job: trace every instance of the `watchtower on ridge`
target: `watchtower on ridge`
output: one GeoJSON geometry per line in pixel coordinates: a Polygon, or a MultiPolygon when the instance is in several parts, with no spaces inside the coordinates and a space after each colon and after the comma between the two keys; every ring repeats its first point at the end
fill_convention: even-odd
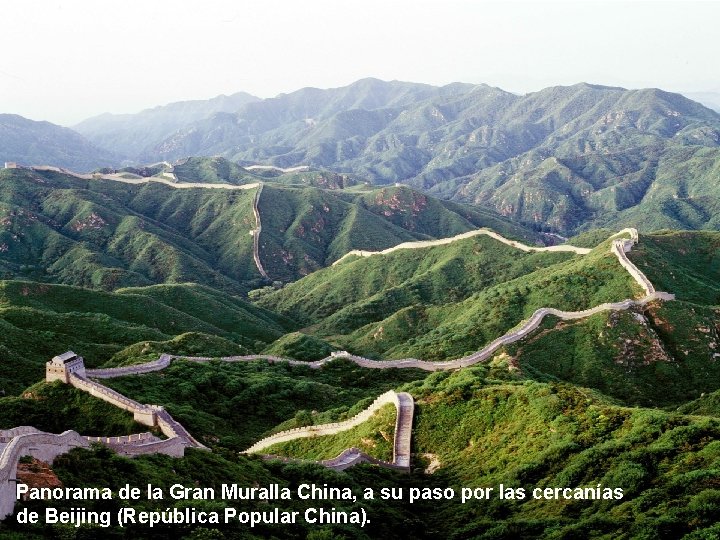
{"type": "Polygon", "coordinates": [[[70,384],[70,376],[75,373],[83,377],[85,376],[85,370],[84,361],[82,357],[71,351],[66,352],[56,356],[46,363],[46,382],[50,382],[59,380],[67,384],[70,384]]]}

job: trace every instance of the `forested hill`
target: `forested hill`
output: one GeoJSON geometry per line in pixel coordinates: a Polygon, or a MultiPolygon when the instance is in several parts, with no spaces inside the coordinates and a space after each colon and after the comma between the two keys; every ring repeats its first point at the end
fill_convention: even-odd
{"type": "MultiPolygon", "coordinates": [[[[480,227],[492,227],[503,234],[531,243],[539,240],[536,234],[490,211],[440,201],[406,187],[372,187],[360,185],[353,189],[326,189],[310,186],[284,186],[272,183],[281,178],[269,178],[263,187],[254,175],[255,184],[215,188],[203,187],[180,189],[185,183],[155,177],[145,178],[130,174],[131,179],[87,179],[52,170],[0,169],[0,269],[4,278],[31,279],[107,290],[152,284],[195,282],[233,293],[243,293],[275,281],[289,282],[330,264],[352,249],[381,250],[405,241],[448,237],[480,227]],[[259,262],[267,268],[267,278],[262,276],[254,256],[256,247],[259,262]],[[258,246],[252,240],[260,225],[258,246]]],[[[194,175],[217,173],[207,162],[222,165],[210,160],[199,160],[175,173],[183,180],[204,182],[194,175]]],[[[299,181],[309,179],[321,185],[333,176],[314,172],[289,175],[299,181]]]]}
{"type": "Polygon", "coordinates": [[[656,89],[631,90],[587,84],[553,87],[521,96],[484,85],[454,84],[442,87],[365,78],[346,87],[326,90],[308,88],[269,99],[249,102],[231,112],[225,111],[188,123],[166,137],[153,140],[140,153],[123,144],[122,138],[100,128],[83,132],[96,143],[140,161],[173,160],[192,155],[220,155],[241,163],[265,163],[285,167],[308,165],[357,174],[376,183],[404,182],[443,198],[487,206],[527,224],[550,227],[565,235],[592,225],[639,225],[646,222],[650,228],[717,228],[718,194],[715,181],[720,161],[720,114],[680,95],[656,89]]]}

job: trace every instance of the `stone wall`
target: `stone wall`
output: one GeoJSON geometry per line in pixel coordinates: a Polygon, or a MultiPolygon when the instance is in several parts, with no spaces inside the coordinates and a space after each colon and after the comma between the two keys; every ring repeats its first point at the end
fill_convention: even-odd
{"type": "Polygon", "coordinates": [[[22,427],[24,428],[14,428],[21,431],[9,430],[0,432],[1,437],[6,438],[16,432],[4,446],[0,455],[0,520],[13,513],[16,499],[16,479],[18,461],[23,456],[28,455],[45,462],[52,463],[57,456],[79,447],[88,447],[90,443],[87,439],[72,431],[66,431],[59,435],[42,432],[32,428],[22,427]]]}
{"type": "Polygon", "coordinates": [[[335,434],[352,428],[366,421],[377,411],[385,405],[393,403],[399,411],[400,407],[398,396],[396,392],[392,390],[381,395],[367,408],[350,419],[340,422],[311,426],[301,427],[283,431],[267,437],[257,442],[243,453],[255,453],[274,444],[290,441],[295,439],[335,434]]]}
{"type": "Polygon", "coordinates": [[[569,245],[560,245],[543,247],[529,246],[520,242],[508,239],[497,233],[488,229],[478,229],[459,234],[453,237],[431,240],[409,242],[405,242],[384,250],[380,251],[352,250],[333,263],[334,266],[339,263],[347,257],[352,256],[368,257],[376,255],[385,255],[399,250],[412,249],[418,249],[449,244],[459,240],[465,239],[480,235],[486,235],[500,242],[511,246],[526,252],[534,251],[555,252],[571,252],[584,255],[588,253],[592,250],[588,248],[580,248],[569,245]]]}

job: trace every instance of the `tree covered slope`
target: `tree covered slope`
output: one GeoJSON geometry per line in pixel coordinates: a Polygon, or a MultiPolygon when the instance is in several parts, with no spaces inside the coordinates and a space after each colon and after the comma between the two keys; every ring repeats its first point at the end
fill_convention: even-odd
{"type": "Polygon", "coordinates": [[[43,376],[45,362],[60,352],[71,349],[84,357],[88,366],[97,366],[113,358],[114,363],[154,358],[161,352],[222,355],[241,354],[260,350],[293,328],[292,323],[286,319],[212,289],[198,285],[160,285],[148,287],[122,289],[111,293],[69,286],[17,281],[1,281],[0,286],[0,348],[5,359],[0,365],[1,388],[7,393],[14,393],[43,376]]]}
{"type": "MultiPolygon", "coordinates": [[[[121,287],[168,283],[196,282],[233,293],[244,293],[265,283],[253,259],[253,231],[256,227],[254,208],[257,189],[179,189],[155,182],[135,184],[106,180],[85,180],[58,172],[8,169],[0,171],[0,269],[6,278],[17,277],[109,290],[121,287]]],[[[532,242],[537,237],[522,226],[515,225],[493,213],[439,201],[406,188],[349,191],[308,186],[286,187],[267,184],[258,202],[261,223],[260,260],[270,269],[270,278],[288,282],[333,262],[352,249],[383,249],[404,241],[449,236],[481,226],[494,226],[509,235],[532,242]]],[[[208,178],[191,176],[192,181],[204,182],[208,178]]],[[[199,167],[209,166],[206,160],[195,163],[199,167]]]]}
{"type": "Polygon", "coordinates": [[[609,242],[605,242],[586,256],[552,252],[527,253],[482,235],[440,246],[398,251],[388,254],[350,260],[312,274],[260,300],[262,306],[290,317],[306,327],[308,332],[335,342],[338,346],[359,354],[389,358],[414,357],[429,360],[456,358],[477,350],[506,332],[542,306],[570,310],[586,309],[603,302],[616,301],[635,296],[637,286],[609,251],[609,242]]]}

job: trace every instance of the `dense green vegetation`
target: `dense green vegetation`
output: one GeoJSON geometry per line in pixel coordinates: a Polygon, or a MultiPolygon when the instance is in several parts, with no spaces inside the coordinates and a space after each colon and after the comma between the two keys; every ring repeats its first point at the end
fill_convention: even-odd
{"type": "Polygon", "coordinates": [[[344,349],[365,355],[392,358],[413,357],[436,360],[458,357],[476,350],[509,330],[540,307],[549,306],[569,310],[583,309],[608,301],[617,301],[634,296],[637,287],[609,250],[609,241],[605,241],[587,256],[576,256],[566,253],[526,253],[481,235],[447,245],[415,250],[399,250],[387,255],[354,259],[315,273],[259,300],[259,305],[289,316],[316,334],[344,349]]]}
{"type": "Polygon", "coordinates": [[[689,402],[678,408],[678,411],[687,414],[711,416],[720,417],[720,391],[716,391],[703,396],[697,399],[689,402]]]}
{"type": "Polygon", "coordinates": [[[534,234],[503,219],[494,213],[472,209],[436,200],[405,187],[379,188],[369,190],[330,191],[310,188],[294,189],[273,185],[265,185],[258,206],[262,219],[262,233],[260,238],[261,258],[271,277],[285,281],[292,281],[327,266],[353,249],[381,250],[404,242],[449,237],[487,225],[510,237],[532,243],[537,239],[534,234]]]}
{"type": "Polygon", "coordinates": [[[256,182],[261,179],[248,171],[233,163],[221,158],[206,158],[190,157],[178,163],[173,166],[173,172],[179,182],[224,183],[234,184],[238,185],[256,182]]]}
{"type": "Polygon", "coordinates": [[[21,277],[108,290],[126,286],[139,286],[157,283],[179,283],[192,281],[230,292],[241,292],[262,282],[252,259],[252,239],[248,233],[256,225],[252,210],[253,191],[205,190],[201,189],[179,190],[156,183],[134,185],[98,180],[87,181],[56,173],[35,173],[23,170],[2,170],[0,174],[0,268],[7,277],[21,277]]]}
{"type": "Polygon", "coordinates": [[[613,405],[594,393],[571,385],[528,382],[491,382],[484,377],[485,367],[476,367],[453,373],[438,373],[410,387],[417,400],[415,452],[431,455],[441,466],[434,476],[451,485],[525,487],[527,497],[522,501],[496,499],[457,505],[443,505],[434,519],[446,526],[450,538],[566,538],[589,537],[635,538],[679,538],[694,532],[693,538],[712,538],[716,525],[720,451],[717,441],[720,431],[718,418],[694,417],[648,409],[631,409],[613,405]],[[530,488],[595,486],[599,483],[604,487],[623,488],[623,500],[534,500],[530,488]]]}
{"type": "Polygon", "coordinates": [[[675,293],[678,299],[705,306],[720,306],[720,233],[683,231],[663,231],[649,235],[643,235],[642,240],[631,254],[631,258],[645,273],[658,290],[665,290],[675,293]]]}
{"type": "MultiPolygon", "coordinates": [[[[372,519],[369,527],[328,526],[326,530],[352,538],[390,537],[419,538],[562,538],[591,537],[675,539],[691,533],[690,538],[712,538],[716,519],[720,424],[717,418],[660,411],[619,406],[591,391],[565,384],[518,381],[516,375],[482,366],[451,373],[441,372],[402,386],[417,398],[414,436],[415,470],[411,476],[399,475],[366,465],[340,474],[310,465],[269,463],[221,452],[205,453],[189,450],[184,460],[151,455],[128,461],[102,449],[74,451],[57,459],[54,469],[65,485],[122,487],[126,483],[142,486],[148,483],[167,489],[171,483],[215,488],[231,479],[241,485],[265,485],[275,482],[292,487],[308,481],[358,489],[362,487],[453,487],[458,495],[462,487],[494,487],[493,498],[462,503],[458,500],[406,502],[372,500],[363,502],[372,519]],[[622,500],[538,500],[533,497],[533,488],[598,487],[623,489],[622,500]],[[496,492],[501,483],[507,488],[526,490],[523,500],[499,499],[496,492]],[[433,474],[420,473],[428,465],[433,474]]],[[[304,525],[290,529],[261,527],[250,531],[221,526],[217,539],[275,535],[288,538],[306,534],[304,525]]],[[[148,529],[106,530],[111,538],[149,537],[148,529]]],[[[137,508],[170,507],[187,503],[168,501],[141,501],[129,503],[137,508]]],[[[221,510],[229,501],[191,502],[196,508],[221,510]]],[[[117,502],[83,501],[87,509],[116,509],[117,502]]],[[[20,530],[9,519],[0,529],[9,539],[20,530]]],[[[282,509],[305,508],[305,502],[279,502],[282,509]]],[[[62,527],[33,529],[38,534],[60,534],[62,527]]],[[[309,444],[307,449],[298,449],[300,457],[321,450],[309,444]]],[[[173,535],[188,535],[192,528],[173,527],[173,535]]],[[[258,501],[243,501],[242,510],[255,509],[258,501]]],[[[337,501],[331,506],[347,510],[358,507],[337,501]]],[[[21,505],[40,510],[44,503],[30,502],[21,505]]],[[[169,533],[162,525],[152,531],[155,536],[169,533]]]]}
{"type": "Polygon", "coordinates": [[[31,426],[43,431],[54,433],[61,433],[67,430],[74,430],[84,435],[103,436],[123,435],[148,431],[148,427],[135,423],[132,414],[91,396],[68,385],[56,381],[52,383],[39,383],[26,389],[21,396],[0,398],[0,429],[8,429],[19,426],[31,426]]]}
{"type": "Polygon", "coordinates": [[[209,288],[197,285],[161,285],[148,287],[124,289],[111,293],[60,285],[3,280],[0,284],[0,345],[5,361],[0,363],[0,388],[13,394],[44,376],[44,362],[61,352],[72,350],[84,357],[87,365],[92,368],[107,362],[111,365],[157,358],[158,352],[173,352],[178,354],[219,353],[240,354],[259,351],[293,328],[287,319],[209,288]]]}
{"type": "Polygon", "coordinates": [[[327,423],[345,419],[364,409],[379,395],[406,382],[425,377],[426,373],[418,370],[367,370],[347,361],[335,361],[319,369],[262,362],[240,363],[214,362],[207,364],[176,361],[160,373],[106,380],[107,385],[142,403],[161,404],[196,437],[209,446],[240,451],[247,449],[256,441],[273,432],[306,425],[327,423]]]}
{"type": "Polygon", "coordinates": [[[293,332],[284,335],[264,349],[263,353],[270,355],[293,359],[310,361],[317,360],[327,357],[333,350],[332,346],[319,338],[298,332],[293,332]]]}
{"type": "MultiPolygon", "coordinates": [[[[177,189],[158,183],[134,185],[104,180],[81,180],[61,173],[0,169],[0,275],[74,285],[105,290],[162,283],[194,282],[239,295],[266,284],[256,267],[253,257],[253,240],[250,232],[257,227],[252,205],[257,190],[177,189]]],[[[272,279],[291,281],[327,265],[353,249],[385,249],[403,241],[451,236],[481,226],[491,226],[510,236],[533,242],[535,235],[493,213],[440,202],[405,188],[371,191],[367,194],[309,187],[284,187],[266,185],[259,203],[262,225],[260,256],[272,279]]],[[[204,170],[216,162],[204,158],[187,161],[204,170]]]]}
{"type": "Polygon", "coordinates": [[[582,386],[595,388],[626,403],[656,406],[676,405],[718,388],[720,377],[720,365],[712,355],[718,341],[716,328],[717,314],[709,309],[678,302],[650,305],[645,311],[601,313],[587,319],[573,322],[548,321],[540,333],[506,348],[526,376],[539,380],[562,380],[582,386]]]}
{"type": "Polygon", "coordinates": [[[273,445],[263,450],[265,454],[298,458],[317,461],[334,458],[346,449],[354,447],[373,457],[387,461],[392,461],[393,455],[393,442],[396,413],[395,405],[388,404],[381,408],[367,421],[358,426],[338,434],[298,439],[273,445]]]}
{"type": "Polygon", "coordinates": [[[643,270],[658,289],[676,293],[677,301],[653,303],[643,310],[598,315],[574,322],[546,321],[541,332],[507,348],[526,376],[541,380],[561,380],[598,389],[627,403],[660,406],[677,405],[717,389],[720,378],[720,365],[717,361],[720,344],[718,269],[717,257],[720,235],[706,232],[666,232],[642,236],[629,257],[643,270]]]}

